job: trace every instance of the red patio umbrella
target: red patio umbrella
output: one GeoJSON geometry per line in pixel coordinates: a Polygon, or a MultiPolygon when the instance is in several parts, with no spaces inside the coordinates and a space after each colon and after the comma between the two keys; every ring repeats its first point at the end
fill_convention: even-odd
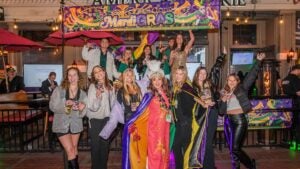
{"type": "MultiPolygon", "coordinates": [[[[110,32],[90,31],[82,31],[78,32],[74,32],[66,33],[64,35],[65,44],[71,46],[83,46],[87,41],[96,43],[99,45],[100,42],[99,39],[107,38],[108,39],[110,44],[113,45],[118,45],[123,44],[123,40],[121,38],[110,32]]],[[[61,45],[62,43],[62,33],[60,30],[49,35],[49,37],[44,40],[46,42],[50,44],[57,45],[61,45]]]]}
{"type": "Polygon", "coordinates": [[[39,44],[30,40],[15,34],[6,30],[2,29],[0,29],[0,47],[4,50],[8,51],[17,52],[28,50],[32,48],[40,48],[43,47],[39,44]]]}
{"type": "MultiPolygon", "coordinates": [[[[0,50],[2,51],[4,50],[12,52],[18,52],[28,50],[32,48],[39,48],[43,47],[39,44],[30,40],[13,33],[3,29],[0,29],[0,50]]],[[[5,72],[5,76],[7,91],[9,90],[8,87],[7,75],[5,72]]],[[[5,69],[5,64],[4,57],[2,57],[2,59],[4,67],[5,69]]]]}

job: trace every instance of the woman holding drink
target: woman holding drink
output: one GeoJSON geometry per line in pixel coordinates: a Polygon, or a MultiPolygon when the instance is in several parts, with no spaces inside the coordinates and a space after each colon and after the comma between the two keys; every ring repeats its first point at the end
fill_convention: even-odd
{"type": "Polygon", "coordinates": [[[250,158],[242,148],[248,127],[248,122],[246,114],[253,110],[250,101],[248,97],[248,91],[253,83],[255,82],[258,73],[260,69],[260,64],[266,55],[262,54],[257,54],[257,63],[255,63],[250,71],[241,84],[239,78],[236,74],[231,74],[227,77],[227,81],[225,86],[221,93],[222,93],[220,107],[220,112],[226,112],[224,126],[224,130],[227,142],[229,146],[233,169],[240,169],[240,162],[244,164],[248,169],[256,169],[255,160],[250,158]]]}
{"type": "Polygon", "coordinates": [[[109,118],[111,112],[111,108],[115,100],[115,93],[113,88],[109,82],[105,68],[98,65],[92,69],[91,82],[88,92],[88,107],[89,111],[88,111],[87,115],[89,119],[89,135],[91,139],[91,151],[92,169],[106,169],[107,165],[109,150],[109,141],[100,138],[99,135],[100,131],[102,130],[109,118]]]}
{"type": "Polygon", "coordinates": [[[196,152],[201,149],[204,153],[195,160],[194,163],[197,164],[199,159],[199,163],[203,165],[203,169],[215,169],[214,156],[213,141],[217,126],[218,113],[217,108],[215,104],[217,99],[217,94],[212,83],[208,78],[208,74],[207,70],[203,67],[199,67],[196,71],[193,80],[193,86],[197,91],[199,98],[194,98],[196,102],[200,105],[197,114],[197,121],[201,129],[199,133],[203,133],[206,137],[204,141],[198,134],[198,143],[200,137],[202,140],[202,144],[194,146],[196,152]]]}
{"type": "Polygon", "coordinates": [[[66,75],[61,85],[54,90],[51,97],[49,105],[50,109],[54,112],[54,117],[53,124],[52,128],[53,132],[57,134],[58,138],[64,149],[67,154],[68,164],[71,169],[79,169],[78,160],[78,153],[77,148],[80,134],[83,130],[83,126],[82,119],[86,112],[86,108],[87,98],[86,93],[83,91],[84,83],[83,79],[80,75],[80,71],[76,68],[72,67],[67,70],[66,75]]]}

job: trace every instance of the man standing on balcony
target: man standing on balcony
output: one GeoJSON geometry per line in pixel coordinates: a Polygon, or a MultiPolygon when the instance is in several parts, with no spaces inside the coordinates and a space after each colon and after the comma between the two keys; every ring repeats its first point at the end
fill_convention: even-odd
{"type": "Polygon", "coordinates": [[[95,67],[93,66],[99,65],[105,69],[107,73],[107,76],[110,81],[113,81],[113,77],[115,78],[119,78],[120,74],[121,73],[118,73],[114,63],[114,59],[113,55],[109,50],[108,52],[109,43],[108,39],[104,39],[106,38],[102,39],[101,38],[100,47],[99,49],[96,45],[97,44],[89,43],[88,43],[83,47],[82,54],[83,59],[87,61],[88,63],[87,73],[89,80],[91,77],[92,68],[95,67]]]}

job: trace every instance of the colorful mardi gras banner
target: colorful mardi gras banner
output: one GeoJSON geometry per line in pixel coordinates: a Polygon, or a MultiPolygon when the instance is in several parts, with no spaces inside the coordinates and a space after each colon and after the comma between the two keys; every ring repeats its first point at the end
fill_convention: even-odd
{"type": "Polygon", "coordinates": [[[133,31],[166,30],[176,30],[199,29],[212,29],[219,28],[220,18],[220,0],[179,0],[175,1],[158,2],[139,4],[122,4],[98,6],[82,6],[64,7],[64,26],[66,32],[85,30],[114,31],[133,31]]]}
{"type": "MultiPolygon", "coordinates": [[[[292,108],[292,99],[264,99],[260,100],[251,100],[252,107],[257,111],[254,113],[250,113],[248,114],[249,126],[266,127],[272,128],[272,127],[276,128],[280,127],[281,128],[287,128],[291,127],[292,123],[292,119],[293,113],[289,111],[269,111],[267,110],[274,109],[272,110],[277,109],[292,108]]],[[[218,122],[218,126],[223,126],[223,117],[219,117],[218,122]]]]}

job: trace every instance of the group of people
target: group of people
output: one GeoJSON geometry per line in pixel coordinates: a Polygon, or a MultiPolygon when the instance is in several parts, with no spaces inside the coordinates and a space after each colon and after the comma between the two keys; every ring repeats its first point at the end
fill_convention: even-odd
{"type": "MultiPolygon", "coordinates": [[[[57,136],[67,155],[69,167],[73,169],[79,169],[77,148],[80,134],[83,130],[83,117],[88,117],[88,132],[91,142],[91,153],[92,169],[106,169],[109,151],[109,140],[118,123],[123,123],[122,146],[122,169],[139,169],[143,168],[156,169],[168,169],[170,165],[170,157],[174,155],[176,169],[200,168],[215,169],[213,145],[213,141],[217,125],[218,115],[225,115],[224,128],[225,136],[229,146],[233,169],[239,169],[242,162],[249,169],[256,169],[255,160],[250,158],[242,148],[248,126],[247,114],[253,110],[248,95],[248,91],[255,80],[260,69],[260,64],[266,55],[258,53],[255,63],[252,68],[242,82],[237,74],[231,74],[227,76],[226,83],[222,90],[217,90],[215,82],[211,77],[216,71],[208,72],[205,67],[198,67],[192,80],[188,78],[186,63],[188,54],[194,42],[194,34],[189,30],[190,40],[186,44],[181,33],[174,38],[170,38],[167,47],[160,47],[155,57],[151,52],[151,46],[145,46],[142,56],[135,61],[132,57],[132,52],[130,48],[125,49],[122,56],[115,59],[109,48],[109,39],[101,39],[100,48],[91,43],[87,43],[83,48],[82,53],[83,58],[88,62],[88,70],[89,86],[86,92],[84,79],[77,67],[68,68],[60,86],[55,82],[56,72],[50,72],[49,76],[42,84],[41,90],[46,97],[50,97],[49,107],[54,116],[52,130],[57,136]],[[136,79],[136,71],[140,78],[136,79]],[[112,81],[118,79],[117,83],[112,81]]],[[[297,64],[292,69],[288,77],[284,79],[283,84],[286,93],[293,95],[299,100],[299,94],[300,90],[297,85],[299,80],[300,68],[297,64]]],[[[15,91],[24,90],[24,84],[21,77],[16,76],[16,69],[12,67],[7,69],[8,75],[8,84],[1,82],[1,90],[6,90],[15,91]]],[[[295,118],[293,124],[297,124],[299,119],[295,118]]],[[[214,65],[221,66],[221,62],[214,65]]]]}
{"type": "Polygon", "coordinates": [[[103,169],[107,168],[109,149],[109,138],[119,122],[123,123],[122,146],[122,169],[139,169],[143,168],[156,169],[165,169],[169,168],[171,153],[175,158],[176,169],[198,168],[215,169],[213,146],[213,140],[217,125],[217,114],[225,114],[225,131],[232,159],[233,168],[239,169],[241,161],[248,169],[256,169],[255,160],[251,159],[242,149],[243,142],[245,138],[248,125],[246,114],[252,109],[248,96],[249,85],[255,80],[259,70],[259,65],[265,54],[257,54],[257,62],[241,84],[237,75],[231,73],[227,78],[226,84],[223,90],[217,91],[205,67],[198,67],[191,81],[187,75],[186,59],[194,41],[193,34],[190,30],[190,41],[185,45],[181,34],[177,35],[174,41],[174,48],[167,49],[161,49],[161,60],[153,59],[155,62],[151,63],[153,57],[147,51],[149,46],[146,46],[142,61],[138,61],[135,67],[140,70],[139,75],[143,75],[142,80],[136,80],[135,71],[131,64],[133,64],[128,50],[124,50],[124,56],[120,60],[119,67],[117,68],[112,55],[108,49],[109,43],[108,39],[101,39],[100,49],[89,43],[83,47],[82,55],[84,59],[88,61],[88,75],[90,83],[86,94],[83,79],[77,67],[68,68],[62,83],[53,90],[50,100],[49,106],[54,115],[52,130],[57,134],[59,140],[67,154],[69,167],[75,169],[79,168],[77,147],[80,135],[83,130],[82,117],[87,116],[89,120],[89,136],[91,140],[91,149],[92,169],[103,169]],[[111,81],[115,78],[119,79],[118,86],[111,81]],[[170,79],[165,75],[167,71],[171,75],[170,79]]]}

